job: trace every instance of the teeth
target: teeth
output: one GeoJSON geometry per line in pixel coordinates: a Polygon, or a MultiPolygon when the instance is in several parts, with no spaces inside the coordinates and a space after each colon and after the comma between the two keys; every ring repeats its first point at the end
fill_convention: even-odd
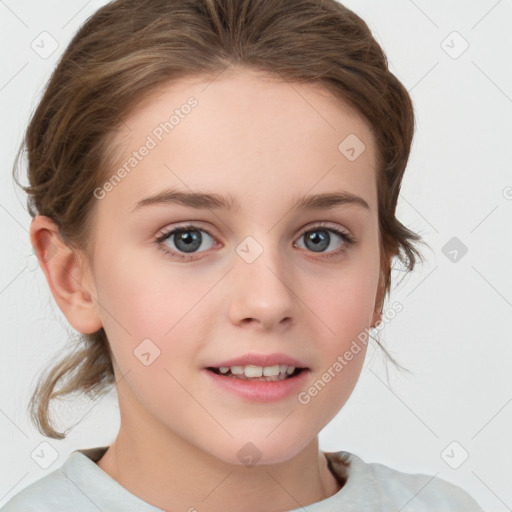
{"type": "Polygon", "coordinates": [[[275,366],[268,367],[264,367],[262,370],[263,375],[266,376],[275,376],[279,375],[280,371],[280,365],[273,365],[275,366]]]}
{"type": "Polygon", "coordinates": [[[261,377],[263,373],[263,369],[264,368],[256,366],[248,365],[244,367],[244,372],[246,377],[250,378],[257,377],[261,377]]]}
{"type": "Polygon", "coordinates": [[[242,365],[228,367],[228,366],[219,367],[219,372],[222,374],[227,374],[230,370],[233,375],[243,376],[246,378],[273,377],[290,375],[295,371],[296,367],[292,366],[275,364],[277,365],[263,367],[251,365],[240,366],[242,365]]]}

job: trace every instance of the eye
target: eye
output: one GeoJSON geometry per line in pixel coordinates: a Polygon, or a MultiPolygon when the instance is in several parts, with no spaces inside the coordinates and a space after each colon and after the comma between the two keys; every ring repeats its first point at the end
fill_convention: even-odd
{"type": "Polygon", "coordinates": [[[348,249],[352,245],[355,243],[354,237],[348,233],[333,227],[327,227],[322,224],[317,226],[314,226],[303,233],[299,238],[299,240],[304,238],[305,242],[305,248],[313,252],[319,253],[328,252],[324,257],[334,257],[339,255],[348,249]],[[324,251],[334,243],[337,247],[330,251],[324,251]]]}
{"type": "Polygon", "coordinates": [[[206,244],[208,249],[214,245],[215,241],[210,233],[204,229],[194,225],[188,225],[161,232],[154,240],[161,249],[164,254],[174,259],[185,260],[192,259],[187,254],[193,255],[198,252],[204,252],[197,250],[206,244]],[[170,247],[171,243],[173,247],[170,247]]]}
{"type": "MultiPolygon", "coordinates": [[[[194,259],[194,255],[215,246],[216,242],[212,235],[206,230],[195,225],[186,225],[163,231],[157,235],[154,241],[165,255],[173,260],[189,261],[194,259]],[[202,246],[204,250],[199,250],[202,246]]],[[[355,239],[352,235],[337,228],[321,224],[310,228],[298,238],[305,238],[305,247],[298,247],[320,254],[325,258],[329,258],[339,256],[355,243],[355,239]],[[326,251],[333,243],[337,246],[334,250],[326,251]]]]}

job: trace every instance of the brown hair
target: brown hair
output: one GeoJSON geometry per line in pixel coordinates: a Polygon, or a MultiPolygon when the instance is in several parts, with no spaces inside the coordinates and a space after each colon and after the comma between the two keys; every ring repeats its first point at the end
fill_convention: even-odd
{"type": "MultiPolygon", "coordinates": [[[[181,77],[217,75],[229,65],[237,65],[268,73],[289,81],[320,84],[366,119],[377,143],[378,165],[377,181],[381,260],[385,276],[385,293],[389,294],[391,279],[391,260],[396,256],[410,272],[422,256],[412,243],[423,240],[395,219],[395,210],[414,132],[413,106],[407,90],[389,70],[386,57],[364,21],[354,13],[334,0],[116,0],[99,9],[78,31],[62,56],[47,85],[41,100],[30,121],[15,164],[16,169],[24,145],[27,151],[29,187],[17,183],[28,195],[27,204],[30,216],[43,215],[52,219],[59,228],[63,240],[70,247],[86,254],[92,239],[95,200],[93,191],[102,185],[108,175],[111,154],[110,141],[123,121],[149,93],[181,77]]],[[[103,328],[94,333],[79,336],[83,346],[63,359],[41,378],[31,398],[30,411],[32,420],[44,435],[58,439],[66,436],[53,428],[49,413],[50,400],[77,392],[93,395],[110,390],[115,381],[109,344],[103,328]],[[56,385],[61,380],[66,383],[56,390],[56,385]]]]}

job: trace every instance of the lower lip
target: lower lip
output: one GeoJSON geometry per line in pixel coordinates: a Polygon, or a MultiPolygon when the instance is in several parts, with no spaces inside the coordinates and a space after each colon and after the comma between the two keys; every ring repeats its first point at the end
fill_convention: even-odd
{"type": "Polygon", "coordinates": [[[299,392],[300,388],[305,385],[309,370],[302,370],[297,376],[280,381],[268,381],[270,382],[260,381],[246,380],[230,377],[221,376],[209,370],[205,369],[204,370],[216,385],[241,397],[244,399],[256,402],[272,402],[285,399],[299,392]]]}

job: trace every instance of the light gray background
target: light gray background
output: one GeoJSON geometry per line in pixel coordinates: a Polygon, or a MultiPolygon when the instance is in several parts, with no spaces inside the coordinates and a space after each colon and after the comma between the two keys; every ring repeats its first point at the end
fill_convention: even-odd
{"type": "MultiPolygon", "coordinates": [[[[380,462],[407,472],[426,472],[466,488],[487,511],[512,511],[512,371],[512,347],[510,329],[512,317],[512,68],[512,0],[432,0],[351,0],[344,3],[365,19],[387,54],[392,70],[411,92],[417,115],[417,132],[398,207],[400,221],[422,234],[433,250],[424,250],[427,262],[395,288],[387,305],[399,300],[405,308],[385,328],[381,340],[414,375],[400,374],[390,367],[388,388],[385,365],[379,353],[369,354],[360,381],[346,406],[319,436],[322,450],[350,450],[368,461],[380,462]],[[454,236],[469,249],[454,263],[443,252],[443,247],[454,236]],[[458,465],[467,451],[469,457],[457,470],[449,467],[458,465]],[[465,40],[470,46],[460,55],[465,40]]],[[[26,406],[37,377],[66,345],[70,328],[54,302],[28,240],[29,216],[24,209],[25,197],[14,191],[10,169],[26,123],[57,60],[81,23],[105,2],[78,0],[0,0],[0,88],[1,122],[0,225],[2,244],[0,273],[1,385],[0,429],[2,437],[0,505],[30,483],[60,466],[72,450],[110,444],[120,426],[114,391],[96,404],[85,401],[70,403],[59,410],[68,425],[78,422],[65,441],[47,440],[28,422],[26,406]],[[58,48],[49,58],[41,58],[30,46],[46,30],[58,43],[58,48]],[[45,470],[30,457],[43,441],[46,452],[55,451],[57,459],[45,470]]]]}

